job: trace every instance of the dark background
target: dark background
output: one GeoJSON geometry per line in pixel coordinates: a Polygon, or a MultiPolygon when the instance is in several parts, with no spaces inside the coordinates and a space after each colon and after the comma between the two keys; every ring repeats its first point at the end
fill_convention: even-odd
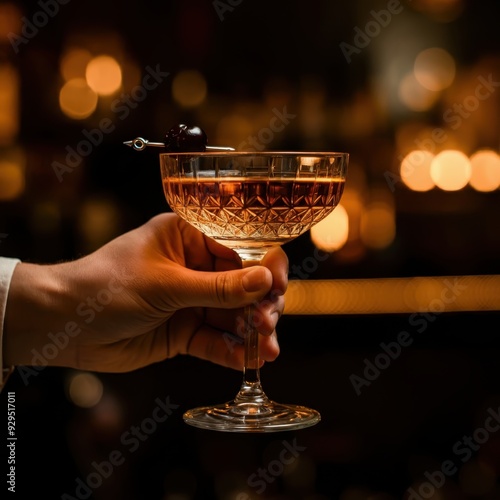
{"type": "MultiPolygon", "coordinates": [[[[183,424],[182,413],[191,407],[230,400],[239,388],[240,374],[183,356],[128,374],[99,374],[105,396],[95,408],[80,408],[67,397],[67,382],[73,371],[47,367],[26,384],[16,371],[1,395],[1,409],[6,414],[8,391],[16,392],[17,458],[17,498],[76,498],[77,478],[86,481],[94,462],[108,461],[112,452],[119,452],[125,460],[85,498],[132,500],[230,499],[391,500],[408,498],[408,487],[416,488],[450,459],[456,466],[442,486],[424,497],[439,500],[500,500],[500,433],[493,433],[466,457],[455,453],[457,443],[483,426],[489,410],[499,411],[500,385],[498,312],[465,312],[438,314],[423,333],[412,330],[406,314],[380,315],[283,316],[279,326],[281,356],[262,370],[263,385],[271,399],[308,405],[322,412],[321,424],[306,430],[264,435],[224,434],[194,429],[183,424]],[[415,341],[358,396],[351,382],[380,351],[381,342],[392,342],[401,331],[408,331],[415,341]],[[124,434],[150,417],[157,402],[166,398],[180,406],[132,452],[122,441],[124,434]],[[249,483],[253,474],[276,464],[285,443],[297,445],[298,457],[261,490],[249,483]]],[[[20,128],[15,142],[25,153],[25,191],[15,199],[0,202],[1,253],[35,263],[74,259],[167,208],[161,187],[156,150],[134,152],[121,143],[137,136],[159,141],[174,122],[195,122],[216,138],[217,118],[240,103],[271,110],[265,95],[271,81],[282,82],[291,94],[288,107],[294,113],[310,83],[321,80],[333,121],[311,139],[294,123],[268,146],[272,149],[330,149],[350,151],[352,178],[365,177],[367,186],[381,185],[384,173],[397,167],[396,131],[401,124],[418,118],[436,127],[443,108],[435,107],[421,114],[391,107],[370,129],[345,132],[342,120],[349,120],[359,95],[370,97],[361,112],[373,113],[379,98],[387,98],[394,90],[372,85],[382,70],[373,49],[383,40],[383,33],[348,64],[339,47],[340,42],[352,43],[355,26],[364,27],[372,10],[387,9],[388,1],[242,1],[219,17],[213,1],[119,2],[69,1],[16,55],[8,43],[2,45],[2,57],[17,66],[20,77],[20,128]],[[159,65],[173,76],[184,69],[198,69],[207,80],[210,105],[188,110],[180,108],[171,97],[171,78],[159,86],[107,135],[78,168],[59,183],[50,164],[82,139],[82,129],[93,129],[110,108],[82,122],[67,119],[58,108],[59,59],[71,40],[86,40],[97,54],[107,51],[106,36],[119,38],[124,53],[142,69],[159,65]],[[83,227],[85,209],[101,202],[113,219],[107,231],[90,239],[83,227]]],[[[394,194],[397,235],[389,247],[379,250],[365,249],[355,258],[340,250],[319,266],[309,279],[500,274],[500,192],[480,193],[474,191],[414,193],[399,186],[394,194]]],[[[499,3],[495,1],[467,1],[456,19],[448,23],[430,14],[428,1],[401,2],[405,11],[390,22],[396,33],[385,57],[400,57],[400,49],[412,38],[416,51],[439,42],[452,52],[460,69],[477,68],[485,59],[500,68],[499,3]],[[404,18],[415,29],[397,32],[398,23],[404,18]]],[[[314,250],[307,234],[284,247],[292,264],[300,265],[314,250]]],[[[496,121],[482,126],[489,130],[474,146],[499,149],[500,130],[496,121]]],[[[17,2],[20,14],[30,20],[41,7],[38,3],[17,2]]],[[[487,105],[500,113],[496,96],[487,105]]],[[[10,494],[2,483],[2,499],[10,494]]]]}

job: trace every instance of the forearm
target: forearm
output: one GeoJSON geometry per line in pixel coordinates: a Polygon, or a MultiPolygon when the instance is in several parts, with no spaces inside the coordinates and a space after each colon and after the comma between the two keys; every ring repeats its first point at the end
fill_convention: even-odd
{"type": "Polygon", "coordinates": [[[3,338],[3,355],[4,365],[43,365],[49,362],[48,358],[57,353],[47,352],[46,346],[52,342],[51,338],[65,323],[65,305],[63,285],[58,277],[59,273],[55,272],[56,266],[19,263],[16,267],[12,276],[5,312],[3,338]]]}

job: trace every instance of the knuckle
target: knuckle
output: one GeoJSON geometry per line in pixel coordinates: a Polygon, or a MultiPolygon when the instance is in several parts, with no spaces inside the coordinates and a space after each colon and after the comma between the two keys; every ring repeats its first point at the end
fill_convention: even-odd
{"type": "Polygon", "coordinates": [[[228,281],[228,277],[225,273],[221,273],[217,275],[215,285],[215,294],[217,299],[219,303],[224,304],[228,301],[229,294],[228,290],[229,286],[228,281]]]}

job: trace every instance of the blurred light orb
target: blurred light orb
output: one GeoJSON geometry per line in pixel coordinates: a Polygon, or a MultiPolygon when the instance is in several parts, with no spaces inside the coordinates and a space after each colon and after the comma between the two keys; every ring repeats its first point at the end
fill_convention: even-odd
{"type": "Polygon", "coordinates": [[[500,187],[500,155],[495,151],[488,149],[479,150],[470,157],[471,169],[470,186],[477,191],[484,192],[494,191],[500,187]]]}
{"type": "Polygon", "coordinates": [[[25,186],[25,177],[23,165],[11,160],[0,160],[0,200],[5,201],[14,199],[18,197],[23,193],[25,186]]]}
{"type": "Polygon", "coordinates": [[[88,249],[95,249],[111,240],[117,234],[118,230],[120,216],[118,207],[115,201],[111,199],[89,198],[82,203],[78,217],[78,227],[81,236],[88,249]]]}
{"type": "Polygon", "coordinates": [[[76,78],[70,80],[64,84],[59,93],[59,104],[61,109],[64,114],[73,119],[84,119],[90,116],[95,111],[98,100],[98,96],[96,92],[89,87],[85,79],[81,78],[76,78]]]}
{"type": "Polygon", "coordinates": [[[343,206],[340,203],[334,210],[333,212],[311,228],[310,233],[311,240],[318,249],[327,252],[332,252],[342,248],[347,241],[349,230],[349,220],[347,212],[343,206]]]}
{"type": "Polygon", "coordinates": [[[400,176],[405,185],[411,190],[421,192],[429,191],[435,187],[435,183],[430,172],[432,160],[433,160],[435,155],[425,150],[413,150],[406,155],[402,161],[400,167],[400,176]]]}
{"type": "Polygon", "coordinates": [[[413,73],[407,73],[402,79],[399,85],[398,93],[400,101],[410,110],[419,112],[428,110],[436,103],[439,94],[424,87],[418,82],[413,73]]]}
{"type": "Polygon", "coordinates": [[[463,152],[456,150],[444,150],[436,155],[431,162],[430,174],[437,187],[446,191],[456,191],[461,189],[467,185],[471,177],[471,164],[469,158],[463,152]]]}
{"type": "Polygon", "coordinates": [[[4,63],[0,62],[0,144],[9,144],[13,142],[19,131],[19,126],[20,118],[19,107],[20,81],[17,69],[12,65],[8,63],[4,63]]]}
{"type": "Polygon", "coordinates": [[[103,385],[99,378],[90,373],[79,373],[72,376],[69,382],[68,395],[70,400],[76,405],[85,408],[90,408],[98,404],[102,397],[103,393],[103,385]]]}
{"type": "Polygon", "coordinates": [[[66,51],[62,57],[60,63],[60,72],[64,80],[68,81],[75,78],[85,78],[87,65],[88,65],[92,58],[91,54],[88,50],[80,48],[71,48],[66,51]]]}
{"type": "Polygon", "coordinates": [[[236,114],[231,114],[221,118],[216,127],[216,141],[221,144],[231,144],[240,145],[235,148],[238,150],[245,150],[249,147],[247,140],[254,130],[252,122],[246,117],[236,114]]]}
{"type": "Polygon", "coordinates": [[[172,95],[174,100],[183,108],[190,108],[198,106],[206,99],[207,91],[207,85],[205,77],[198,70],[183,70],[176,74],[172,83],[172,95]]]}
{"type": "Polygon", "coordinates": [[[113,57],[106,55],[101,55],[92,59],[87,65],[85,74],[87,83],[93,91],[100,95],[111,95],[120,89],[122,82],[122,73],[120,65],[113,57]]]}
{"type": "Polygon", "coordinates": [[[395,216],[393,207],[386,203],[382,202],[376,202],[367,206],[362,216],[361,222],[360,233],[361,239],[368,248],[377,249],[382,249],[388,247],[394,240],[396,231],[395,220],[395,216]]]}
{"type": "Polygon", "coordinates": [[[118,430],[123,428],[125,410],[120,400],[113,394],[106,392],[102,396],[98,403],[92,407],[91,414],[94,427],[111,431],[114,430],[118,430]]]}
{"type": "Polygon", "coordinates": [[[456,64],[454,58],[444,49],[435,47],[423,50],[416,57],[414,65],[414,72],[415,78],[421,86],[430,91],[438,92],[444,90],[452,84],[455,78],[456,72],[456,64]]]}
{"type": "Polygon", "coordinates": [[[460,17],[464,10],[465,4],[464,0],[413,0],[412,7],[428,16],[432,20],[437,22],[448,23],[453,21],[460,17]]]}
{"type": "Polygon", "coordinates": [[[9,39],[9,35],[20,33],[23,26],[23,13],[15,3],[11,2],[0,3],[0,40],[6,43],[9,39]]]}

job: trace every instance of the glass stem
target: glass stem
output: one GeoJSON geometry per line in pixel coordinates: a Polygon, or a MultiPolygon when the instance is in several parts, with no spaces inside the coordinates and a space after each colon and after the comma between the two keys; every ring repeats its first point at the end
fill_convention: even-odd
{"type": "MultiPolygon", "coordinates": [[[[239,403],[255,403],[260,404],[266,402],[267,398],[262,388],[260,380],[259,336],[258,330],[253,325],[252,317],[253,313],[253,305],[245,306],[244,313],[244,326],[245,356],[243,372],[243,382],[239,392],[235,399],[239,403]]],[[[253,258],[242,259],[244,268],[259,264],[261,259],[253,258]]]]}
{"type": "Polygon", "coordinates": [[[248,385],[260,383],[260,373],[259,366],[260,362],[259,357],[259,335],[256,329],[251,325],[252,315],[252,306],[247,306],[245,309],[245,363],[243,371],[243,382],[248,385]]]}

